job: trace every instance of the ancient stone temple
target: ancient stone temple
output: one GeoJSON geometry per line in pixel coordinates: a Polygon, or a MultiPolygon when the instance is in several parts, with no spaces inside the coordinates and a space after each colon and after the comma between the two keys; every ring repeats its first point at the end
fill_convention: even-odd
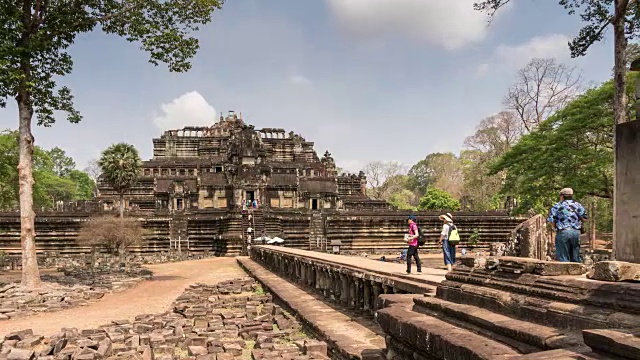
{"type": "MultiPolygon", "coordinates": [[[[143,255],[175,251],[233,256],[246,253],[258,238],[281,238],[283,246],[307,250],[332,251],[338,249],[342,253],[397,253],[406,246],[403,237],[407,230],[407,217],[411,212],[394,209],[384,201],[370,199],[366,194],[366,177],[362,174],[338,174],[334,160],[328,150],[321,158],[314,149],[314,143],[295,133],[273,128],[257,129],[245,122],[240,114],[230,112],[209,127],[190,127],[167,131],[153,141],[153,158],[144,162],[138,181],[125,196],[125,215],[138,218],[149,231],[143,242],[129,250],[143,255]]],[[[79,246],[75,240],[78,230],[87,219],[100,214],[117,212],[119,198],[107,184],[99,182],[99,193],[95,201],[67,203],[55,210],[39,209],[36,219],[36,244],[41,257],[50,259],[62,254],[76,255],[90,253],[89,248],[79,246]]],[[[537,223],[511,217],[505,212],[453,212],[465,244],[470,242],[474,248],[488,250],[496,245],[516,242],[523,245],[510,247],[510,252],[545,258],[545,247],[528,245],[539,231],[537,223]]],[[[20,251],[20,222],[18,212],[0,213],[0,250],[17,256],[20,251]]],[[[439,251],[437,243],[441,225],[437,212],[417,212],[418,221],[429,242],[424,248],[439,251]]]]}
{"type": "MultiPolygon", "coordinates": [[[[153,139],[153,159],[145,162],[137,185],[125,196],[128,207],[143,210],[154,210],[167,209],[173,212],[200,209],[239,209],[256,201],[259,207],[278,209],[348,209],[357,207],[376,208],[390,208],[385,202],[368,199],[365,194],[366,178],[362,172],[357,175],[338,175],[334,160],[328,150],[321,159],[314,149],[314,144],[292,131],[288,133],[281,129],[266,128],[258,130],[244,122],[242,116],[230,111],[226,117],[220,116],[220,121],[209,127],[186,127],[180,130],[168,130],[159,138],[153,139]]],[[[107,184],[100,184],[98,197],[108,209],[116,204],[118,197],[107,184]]]]}

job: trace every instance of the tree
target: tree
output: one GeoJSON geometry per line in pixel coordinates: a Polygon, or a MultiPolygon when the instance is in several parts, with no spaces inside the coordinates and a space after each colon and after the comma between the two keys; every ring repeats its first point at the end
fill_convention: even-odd
{"type": "Polygon", "coordinates": [[[53,171],[57,176],[64,177],[68,175],[71,170],[75,169],[76,165],[74,159],[66,155],[66,152],[62,149],[58,147],[54,147],[47,152],[52,161],[53,165],[53,171]]]}
{"type": "Polygon", "coordinates": [[[426,192],[428,187],[433,186],[449,193],[456,197],[462,196],[463,176],[461,164],[457,156],[452,153],[433,153],[428,155],[422,160],[412,167],[409,173],[409,187],[421,196],[426,192]]]}
{"type": "Polygon", "coordinates": [[[557,63],[554,58],[534,58],[526,66],[518,71],[516,81],[509,89],[504,101],[507,108],[517,115],[528,133],[556,111],[562,108],[577,95],[580,90],[582,75],[576,68],[557,63]]]}
{"type": "Polygon", "coordinates": [[[366,174],[370,197],[377,199],[382,199],[387,187],[393,183],[391,182],[387,182],[387,180],[396,176],[406,173],[406,169],[401,163],[392,161],[388,162],[378,161],[377,161],[366,164],[362,171],[366,174]]]}
{"type": "Polygon", "coordinates": [[[0,84],[0,106],[4,107],[8,98],[16,99],[19,115],[19,174],[21,221],[22,267],[22,285],[31,288],[39,286],[40,280],[36,257],[33,200],[33,171],[32,166],[34,139],[31,130],[32,116],[37,113],[37,125],[50,126],[55,122],[55,111],[66,112],[68,122],[77,123],[82,117],[74,107],[71,91],[66,87],[57,87],[56,78],[71,73],[73,62],[66,49],[73,44],[79,34],[90,32],[98,28],[106,33],[124,37],[127,41],[140,43],[143,50],[149,52],[151,64],[167,63],[170,71],[183,72],[191,69],[189,61],[195,54],[199,46],[198,40],[190,35],[202,25],[210,22],[214,11],[222,6],[223,0],[121,0],[98,0],[91,2],[44,1],[40,0],[21,0],[17,2],[7,1],[0,3],[0,84]]]}
{"type": "Polygon", "coordinates": [[[414,192],[407,189],[400,189],[397,191],[392,193],[387,200],[390,204],[399,209],[404,210],[416,210],[417,208],[416,206],[419,199],[414,192]]]}
{"type": "Polygon", "coordinates": [[[120,209],[120,217],[124,217],[124,193],[130,189],[135,183],[140,174],[142,163],[137,149],[132,145],[124,143],[119,143],[111,146],[103,151],[98,162],[101,169],[102,177],[119,195],[120,209]]]}
{"type": "Polygon", "coordinates": [[[514,112],[504,111],[488,117],[482,120],[476,128],[474,135],[467,137],[464,143],[467,148],[480,151],[481,153],[486,154],[490,157],[496,157],[500,156],[509,150],[523,134],[523,126],[514,112]]]}
{"type": "Polygon", "coordinates": [[[501,172],[497,174],[489,174],[490,167],[496,158],[479,150],[462,150],[460,156],[464,177],[464,197],[471,201],[465,205],[475,211],[484,211],[500,208],[500,193],[505,172],[501,172]]]}
{"type": "MultiPolygon", "coordinates": [[[[639,4],[637,0],[558,0],[559,5],[563,6],[571,15],[576,14],[579,10],[581,19],[586,23],[582,28],[579,33],[569,44],[572,57],[584,56],[587,52],[591,45],[602,40],[609,26],[613,27],[614,49],[614,87],[615,91],[613,100],[614,118],[615,125],[627,121],[626,114],[626,94],[625,90],[626,56],[626,51],[628,40],[636,38],[640,32],[639,4]]],[[[479,11],[487,12],[491,19],[499,9],[511,2],[513,0],[485,0],[474,3],[474,8],[479,11]]]]}
{"type": "Polygon", "coordinates": [[[76,196],[75,196],[74,200],[89,200],[93,199],[96,187],[96,184],[90,176],[85,172],[79,170],[73,169],[68,173],[67,178],[71,180],[74,183],[76,196]]]}
{"type": "Polygon", "coordinates": [[[418,210],[430,210],[434,211],[438,210],[449,211],[454,211],[459,210],[460,206],[459,201],[453,198],[450,194],[445,191],[435,188],[429,188],[424,196],[420,200],[418,207],[418,210]]]}
{"type": "Polygon", "coordinates": [[[142,226],[141,222],[137,219],[107,216],[103,216],[92,218],[83,224],[77,236],[76,241],[81,245],[90,246],[92,249],[92,268],[95,263],[95,253],[97,248],[104,248],[109,254],[118,254],[122,258],[129,247],[140,243],[147,232],[142,226]]]}
{"type": "MultiPolygon", "coordinates": [[[[614,120],[613,101],[615,92],[613,81],[609,81],[597,88],[591,89],[543,122],[537,130],[525,136],[492,167],[492,173],[507,171],[507,176],[503,191],[506,195],[513,195],[519,198],[519,211],[524,212],[531,209],[544,213],[562,187],[572,187],[577,197],[588,196],[610,200],[613,196],[613,128],[614,120]]],[[[633,93],[633,83],[638,74],[629,73],[627,93],[633,93]]]]}
{"type": "Polygon", "coordinates": [[[84,172],[88,174],[91,179],[95,182],[97,182],[101,174],[101,170],[97,160],[93,159],[94,160],[90,160],[87,166],[84,171],[84,172]]]}

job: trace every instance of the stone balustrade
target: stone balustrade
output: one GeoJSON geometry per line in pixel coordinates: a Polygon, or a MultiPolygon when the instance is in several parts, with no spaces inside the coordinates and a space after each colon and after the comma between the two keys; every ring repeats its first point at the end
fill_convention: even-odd
{"type": "MultiPolygon", "coordinates": [[[[426,282],[419,282],[412,279],[403,278],[396,274],[353,265],[347,265],[341,262],[331,261],[331,257],[338,257],[334,255],[270,246],[256,246],[251,249],[250,258],[276,274],[302,286],[313,289],[330,301],[362,314],[367,315],[373,315],[377,309],[377,299],[382,294],[419,294],[432,293],[435,286],[426,282]]],[[[355,261],[363,259],[352,259],[355,261]]]]}

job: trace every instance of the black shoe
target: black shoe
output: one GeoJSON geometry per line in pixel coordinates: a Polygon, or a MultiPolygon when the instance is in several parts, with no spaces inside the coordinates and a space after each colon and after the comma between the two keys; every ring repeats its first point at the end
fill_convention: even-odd
{"type": "Polygon", "coordinates": [[[411,272],[407,270],[406,272],[407,274],[411,274],[411,272]]]}
{"type": "Polygon", "coordinates": [[[422,273],[422,271],[421,270],[417,270],[418,273],[422,273]]]}

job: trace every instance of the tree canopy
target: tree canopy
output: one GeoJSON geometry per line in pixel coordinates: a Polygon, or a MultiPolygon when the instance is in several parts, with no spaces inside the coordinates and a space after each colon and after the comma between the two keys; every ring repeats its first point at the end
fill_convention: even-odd
{"type": "Polygon", "coordinates": [[[102,152],[101,156],[98,162],[102,173],[101,178],[113,188],[120,196],[120,216],[123,217],[124,209],[124,201],[123,197],[125,192],[129,190],[135,183],[141,171],[142,161],[136,148],[132,145],[124,143],[119,143],[110,146],[102,152]]]}
{"type": "MultiPolygon", "coordinates": [[[[93,198],[93,192],[95,184],[86,173],[76,169],[74,160],[67,156],[64,150],[57,148],[46,150],[36,146],[34,150],[34,207],[39,208],[50,208],[54,206],[56,201],[88,200],[93,198]],[[66,166],[62,172],[56,164],[57,159],[64,159],[66,166]],[[52,158],[52,154],[57,157],[52,158]]],[[[0,210],[15,210],[18,206],[18,172],[17,168],[18,160],[18,132],[6,130],[0,133],[0,210]]]]}
{"type": "Polygon", "coordinates": [[[425,194],[420,200],[420,202],[418,206],[418,210],[440,210],[455,211],[460,209],[460,205],[459,201],[453,198],[450,194],[445,191],[435,188],[429,188],[425,194]]]}
{"type": "MultiPolygon", "coordinates": [[[[557,192],[564,187],[573,187],[576,197],[587,196],[608,199],[613,198],[613,131],[614,119],[613,108],[614,86],[613,81],[608,81],[600,86],[589,90],[540,124],[538,129],[526,135],[508,152],[501,157],[490,169],[493,174],[504,171],[507,173],[503,193],[517,196],[519,200],[519,211],[531,210],[544,211],[557,196],[557,192]]],[[[627,74],[627,92],[632,93],[636,74],[627,74]]]]}

